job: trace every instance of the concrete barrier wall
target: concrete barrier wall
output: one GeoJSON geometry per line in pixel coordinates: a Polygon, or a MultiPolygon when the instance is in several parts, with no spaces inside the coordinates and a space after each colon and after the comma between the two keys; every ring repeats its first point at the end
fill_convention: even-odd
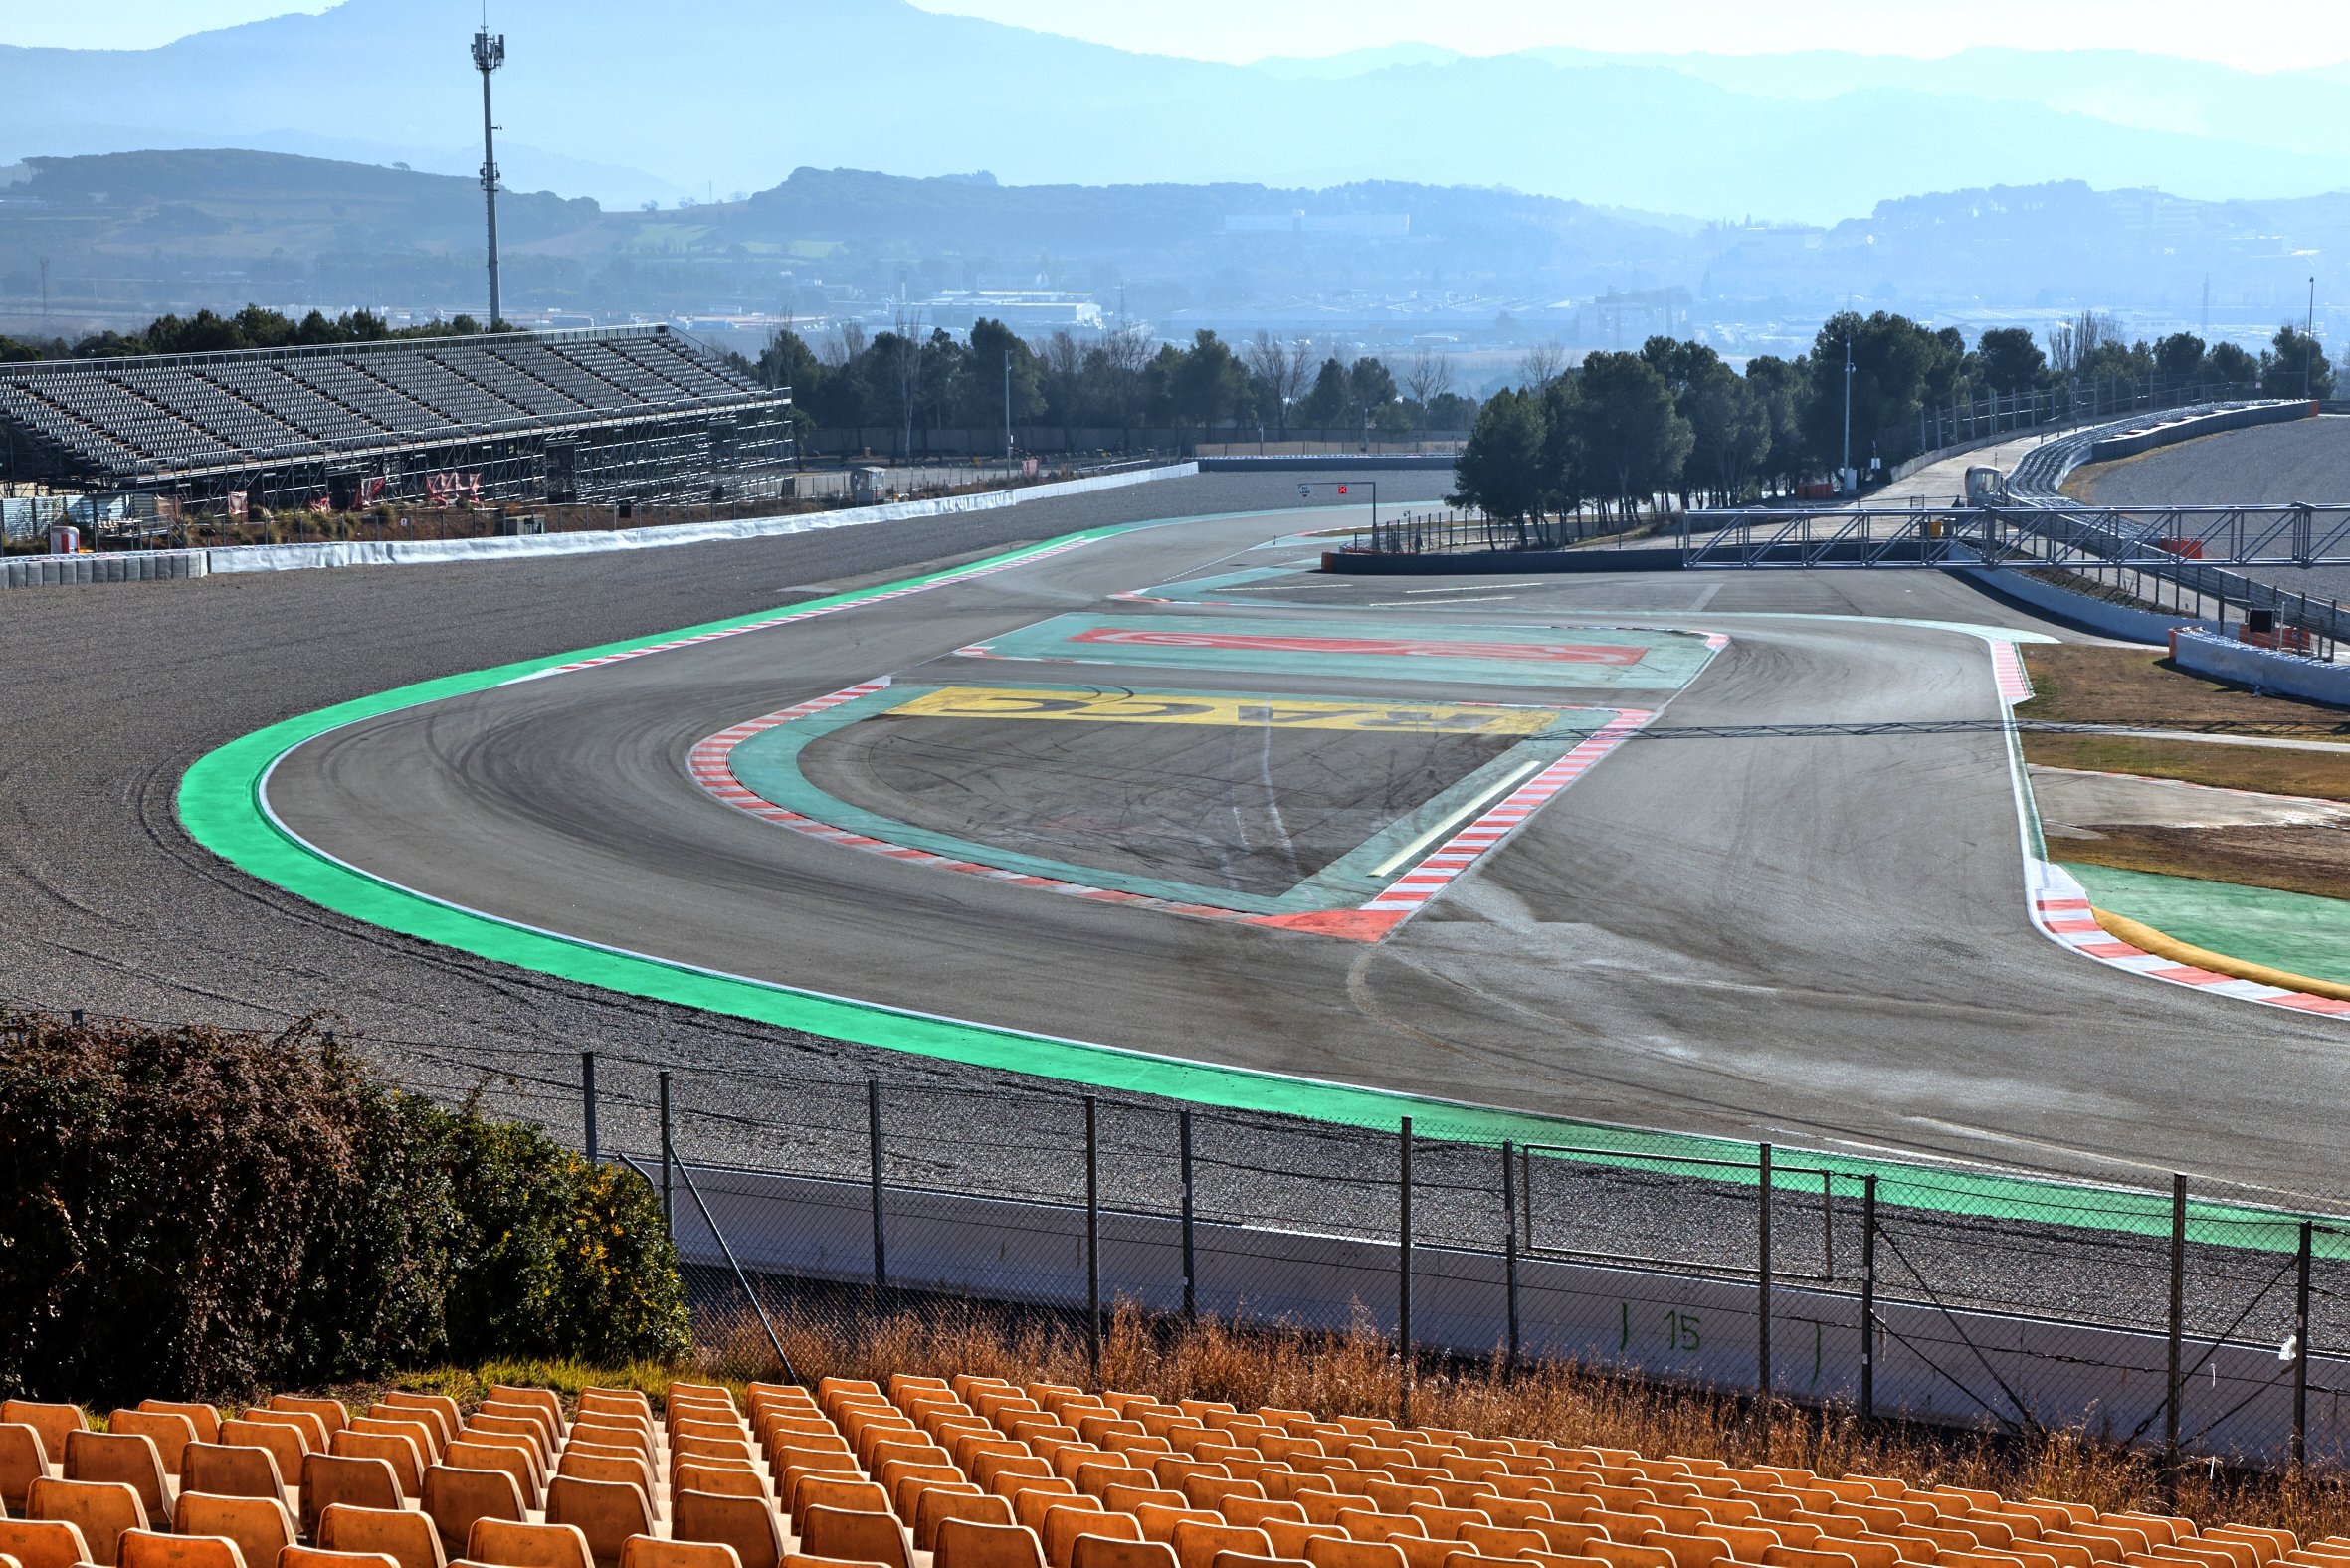
{"type": "Polygon", "coordinates": [[[1445,454],[1334,453],[1330,454],[1255,454],[1199,457],[1197,461],[1200,472],[1285,472],[1413,470],[1450,472],[1455,466],[1455,457],[1445,454]]]}
{"type": "MultiPolygon", "coordinates": [[[[2168,1343],[2163,1333],[1879,1299],[1874,1372],[1877,1411],[1962,1427],[2009,1420],[2122,1437],[2159,1435],[2168,1343]]],[[[1760,1293],[1752,1276],[1685,1274],[1530,1256],[1518,1264],[1521,1350],[1720,1389],[1758,1386],[1760,1293]]],[[[1086,1302],[1085,1214],[1081,1207],[892,1189],[883,1201],[890,1285],[1015,1303],[1081,1309],[1086,1302]]],[[[1361,1319],[1390,1334],[1397,1321],[1399,1248],[1391,1243],[1205,1222],[1194,1227],[1197,1307],[1219,1317],[1342,1331],[1361,1319]]],[[[854,1284],[872,1279],[872,1191],[863,1183],[694,1166],[693,1182],[749,1273],[854,1284]]],[[[2216,1454],[2282,1455],[2290,1428],[2290,1370],[2272,1346],[2191,1340],[2181,1426],[2192,1448],[2216,1454]]],[[[1805,1400],[1855,1398],[1863,1348],[1858,1296],[1782,1278],[1771,1292],[1772,1387],[1805,1400]]],[[[1480,1358],[1506,1340],[1506,1263],[1494,1253],[1422,1246],[1414,1250],[1413,1333],[1421,1347],[1480,1358]]],[[[1175,1217],[1109,1213],[1100,1219],[1103,1305],[1126,1299],[1168,1313],[1182,1306],[1181,1225],[1175,1217]]],[[[2350,1453],[2350,1414],[2328,1390],[2343,1387],[2350,1361],[2311,1357],[2310,1454],[2350,1453]]],[[[726,1260],[696,1207],[680,1193],[676,1236],[686,1263],[723,1270],[726,1260]]]]}
{"type": "Polygon", "coordinates": [[[2069,590],[2012,568],[1956,568],[1956,574],[2067,623],[2109,638],[2158,646],[2166,644],[2172,629],[2184,625],[2219,630],[2218,623],[2111,603],[2094,596],[2069,590]]]}
{"type": "Polygon", "coordinates": [[[1534,551],[1477,551],[1383,554],[1348,551],[1324,552],[1321,570],[1338,575],[1486,575],[1500,573],[1633,573],[1683,569],[1683,554],[1677,546],[1672,548],[1565,549],[1534,551]]]}
{"type": "Polygon", "coordinates": [[[2175,419],[2098,438],[2088,444],[2083,461],[2087,463],[2110,462],[2160,447],[2204,436],[2260,425],[2292,421],[2315,416],[2319,410],[2315,402],[2293,401],[2252,405],[2175,419]]]}
{"type": "Polygon", "coordinates": [[[2175,663],[2188,671],[2235,684],[2332,705],[2350,707],[2350,665],[2333,664],[2240,642],[2205,630],[2181,632],[2172,642],[2175,663]]]}

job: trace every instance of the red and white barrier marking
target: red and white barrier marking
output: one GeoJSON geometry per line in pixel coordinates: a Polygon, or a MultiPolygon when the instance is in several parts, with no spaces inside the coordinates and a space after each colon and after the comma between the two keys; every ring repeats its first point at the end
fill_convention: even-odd
{"type": "Polygon", "coordinates": [[[730,768],[733,749],[756,735],[890,686],[884,678],[855,686],[729,728],[699,741],[688,755],[688,770],[696,782],[720,801],[769,822],[842,847],[901,862],[1082,898],[1212,920],[1263,925],[1367,941],[1378,941],[1418,911],[1557,795],[1656,715],[1647,710],[1615,710],[1604,725],[1400,874],[1381,892],[1358,907],[1271,915],[1100,887],[952,857],[847,830],[767,801],[745,786],[730,768]]]}

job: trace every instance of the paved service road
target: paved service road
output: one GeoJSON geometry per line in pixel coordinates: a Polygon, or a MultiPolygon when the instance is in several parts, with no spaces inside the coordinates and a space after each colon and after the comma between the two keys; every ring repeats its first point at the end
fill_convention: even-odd
{"type": "MultiPolygon", "coordinates": [[[[1316,601],[1409,627],[1643,625],[1727,633],[1731,646],[1665,707],[1653,735],[1626,744],[1412,921],[1378,945],[1112,907],[850,853],[719,804],[687,777],[686,751],[715,731],[884,674],[943,685],[1216,686],[1212,673],[959,658],[955,650],[1071,612],[1180,614],[1196,622],[1325,615],[1316,610],[1120,605],[1109,595],[1221,571],[1295,520],[1241,517],[1143,529],[1001,573],[797,624],[451,699],[330,733],[289,755],[268,794],[287,826],[327,852],[429,895],[597,942],[838,995],[1199,1060],[1639,1124],[2153,1177],[2172,1170],[2312,1194],[2340,1190],[2337,1107],[2350,1087],[2350,1027],[2138,979],[2063,953],[2027,923],[2009,741],[1993,723],[1948,732],[1747,738],[1685,733],[1725,725],[1996,720],[2003,710],[1984,643],[1972,635],[1889,620],[1800,619],[1805,613],[2037,625],[1940,574],[1906,572],[1557,578],[1506,585],[1430,578],[1359,580],[1316,601]]],[[[1308,695],[1545,701],[1540,691],[1259,673],[1224,677],[1222,687],[1308,695]]]]}

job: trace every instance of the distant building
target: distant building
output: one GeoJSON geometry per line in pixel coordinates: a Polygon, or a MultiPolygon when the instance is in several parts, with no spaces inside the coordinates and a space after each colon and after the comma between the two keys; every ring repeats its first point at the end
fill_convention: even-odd
{"type": "Polygon", "coordinates": [[[1050,291],[954,291],[939,294],[921,305],[931,324],[953,331],[968,331],[980,318],[998,320],[1022,334],[1060,329],[1095,332],[1103,330],[1107,321],[1099,304],[1091,295],[1050,291]]]}

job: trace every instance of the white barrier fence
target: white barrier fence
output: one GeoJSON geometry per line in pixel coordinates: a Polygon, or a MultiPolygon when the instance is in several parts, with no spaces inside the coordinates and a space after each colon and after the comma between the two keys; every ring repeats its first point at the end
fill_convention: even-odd
{"type": "Polygon", "coordinates": [[[789,535],[885,522],[988,510],[1195,475],[1197,465],[1190,462],[991,491],[821,512],[543,535],[446,540],[343,541],[60,557],[18,556],[0,569],[0,587],[41,586],[80,582],[142,581],[213,574],[549,557],[637,550],[789,535]],[[168,558],[174,565],[141,565],[168,558]]]}

